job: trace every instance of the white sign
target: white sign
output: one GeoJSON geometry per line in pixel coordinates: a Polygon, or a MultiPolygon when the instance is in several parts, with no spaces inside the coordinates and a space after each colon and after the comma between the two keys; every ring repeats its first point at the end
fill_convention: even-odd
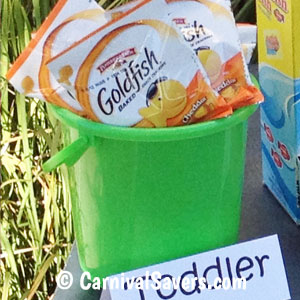
{"type": "Polygon", "coordinates": [[[277,235],[259,239],[179,259],[143,268],[109,277],[104,280],[103,287],[109,289],[111,300],[161,300],[165,299],[180,300],[237,300],[289,300],[290,296],[284,265],[277,235]]]}

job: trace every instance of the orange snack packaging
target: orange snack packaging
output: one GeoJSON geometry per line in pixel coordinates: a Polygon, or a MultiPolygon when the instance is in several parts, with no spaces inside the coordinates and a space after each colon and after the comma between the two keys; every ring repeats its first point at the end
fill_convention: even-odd
{"type": "Polygon", "coordinates": [[[263,101],[263,97],[259,90],[252,85],[247,67],[242,52],[238,34],[233,15],[231,11],[230,2],[223,0],[166,0],[169,4],[169,12],[174,22],[181,32],[185,40],[195,52],[202,64],[210,80],[211,85],[215,91],[221,94],[228,104],[229,104],[235,109],[263,101]]]}
{"type": "Polygon", "coordinates": [[[132,127],[164,127],[185,125],[211,119],[217,114],[229,115],[232,111],[223,98],[213,91],[202,67],[194,53],[182,38],[180,32],[176,30],[166,10],[168,6],[164,0],[145,0],[106,24],[55,57],[49,60],[47,65],[57,80],[77,98],[90,119],[107,124],[132,127]]]}
{"type": "Polygon", "coordinates": [[[106,23],[106,17],[103,10],[95,1],[89,0],[60,0],[36,33],[34,37],[12,66],[7,74],[7,78],[17,91],[31,97],[35,97],[68,109],[79,114],[84,114],[82,107],[69,91],[62,87],[61,82],[57,81],[49,71],[46,62],[52,57],[67,48],[76,41],[106,23]],[[80,22],[81,29],[77,30],[80,22]]]}

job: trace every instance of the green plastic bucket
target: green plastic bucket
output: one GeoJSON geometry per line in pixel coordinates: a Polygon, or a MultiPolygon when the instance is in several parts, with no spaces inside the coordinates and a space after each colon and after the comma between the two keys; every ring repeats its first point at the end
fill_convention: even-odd
{"type": "Polygon", "coordinates": [[[218,120],[188,126],[156,129],[118,127],[92,122],[63,109],[53,106],[53,111],[57,118],[63,123],[66,143],[70,145],[50,159],[44,166],[44,171],[49,171],[63,163],[68,164],[71,181],[72,207],[80,264],[84,271],[89,271],[91,275],[103,278],[109,275],[193,254],[234,243],[238,240],[240,213],[240,206],[243,181],[245,150],[247,134],[247,119],[256,110],[257,106],[251,106],[238,110],[230,117],[218,120]]]}

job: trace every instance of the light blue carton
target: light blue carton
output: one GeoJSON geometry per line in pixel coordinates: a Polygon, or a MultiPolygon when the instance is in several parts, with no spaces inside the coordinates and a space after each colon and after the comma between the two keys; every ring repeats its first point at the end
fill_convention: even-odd
{"type": "Polygon", "coordinates": [[[289,77],[270,65],[261,63],[259,67],[259,78],[262,91],[265,97],[265,101],[261,107],[261,125],[262,147],[263,180],[265,184],[286,210],[297,224],[300,224],[300,193],[299,181],[300,153],[300,79],[294,79],[289,77]]]}
{"type": "Polygon", "coordinates": [[[299,37],[300,27],[300,0],[256,0],[258,35],[259,73],[260,84],[265,97],[265,102],[262,106],[261,115],[262,141],[263,181],[278,200],[295,221],[300,224],[299,168],[300,164],[300,86],[300,41],[299,37]]]}

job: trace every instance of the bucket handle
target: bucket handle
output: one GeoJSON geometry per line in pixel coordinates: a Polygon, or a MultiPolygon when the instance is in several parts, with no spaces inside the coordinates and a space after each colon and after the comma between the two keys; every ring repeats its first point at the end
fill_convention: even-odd
{"type": "Polygon", "coordinates": [[[61,165],[65,163],[69,167],[74,165],[80,158],[89,147],[90,146],[90,142],[88,138],[84,136],[81,136],[76,140],[68,146],[56,154],[52,157],[46,162],[42,165],[42,169],[46,172],[50,172],[52,171],[61,165]]]}

